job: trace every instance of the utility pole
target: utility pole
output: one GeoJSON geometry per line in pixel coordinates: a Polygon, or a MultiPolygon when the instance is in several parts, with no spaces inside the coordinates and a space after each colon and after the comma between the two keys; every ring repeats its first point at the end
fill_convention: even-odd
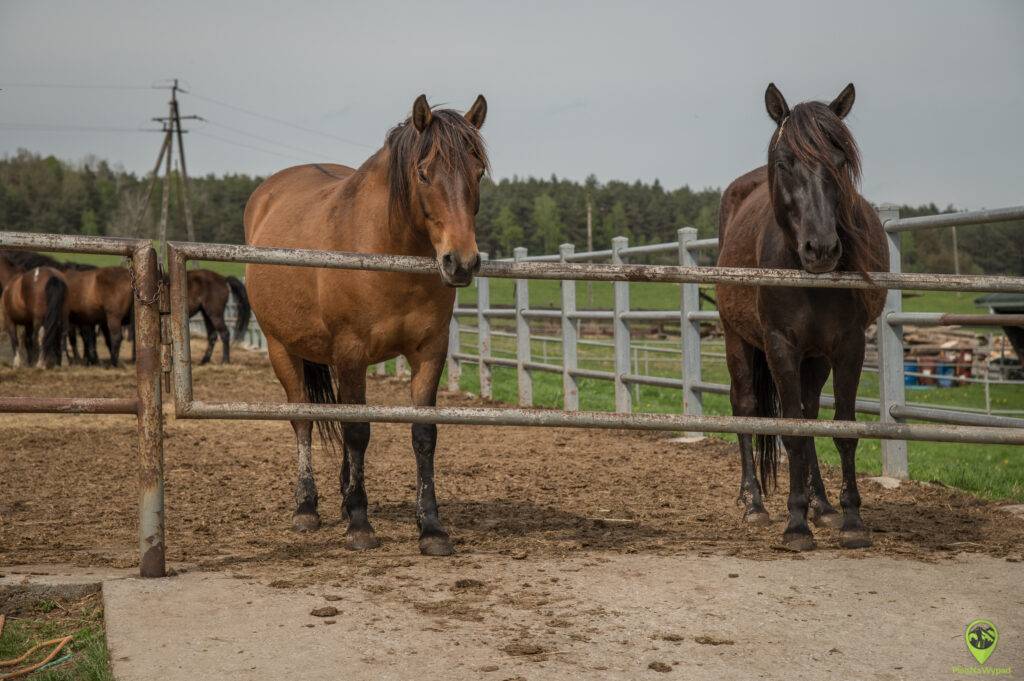
{"type": "Polygon", "coordinates": [[[954,268],[955,274],[959,275],[960,273],[958,251],[957,232],[956,227],[954,224],[951,228],[952,232],[952,247],[954,262],[954,268]]]}
{"type": "Polygon", "coordinates": [[[169,220],[171,183],[176,174],[179,185],[179,194],[180,208],[185,224],[188,241],[194,241],[195,237],[183,140],[183,136],[187,131],[182,128],[182,120],[205,120],[201,117],[195,115],[181,116],[177,96],[178,92],[186,92],[175,77],[169,87],[171,94],[168,116],[151,119],[162,124],[163,141],[146,192],[144,201],[136,222],[140,224],[148,209],[153,190],[159,178],[161,165],[165,165],[162,189],[161,211],[158,229],[159,252],[161,263],[166,260],[167,229],[169,220]],[[176,140],[178,151],[178,161],[175,165],[179,168],[180,172],[176,173],[172,172],[172,162],[176,140]]]}
{"type": "MultiPolygon", "coordinates": [[[[592,205],[591,198],[588,193],[587,200],[587,251],[592,253],[593,249],[592,211],[592,205]]],[[[587,281],[588,303],[589,308],[593,308],[593,282],[589,280],[587,281]]]]}

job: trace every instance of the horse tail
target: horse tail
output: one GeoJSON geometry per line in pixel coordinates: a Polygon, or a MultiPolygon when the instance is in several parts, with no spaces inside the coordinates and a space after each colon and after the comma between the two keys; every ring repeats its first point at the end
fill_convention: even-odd
{"type": "Polygon", "coordinates": [[[50,357],[56,365],[60,365],[62,360],[63,342],[66,332],[64,310],[68,292],[68,285],[62,278],[52,277],[47,280],[44,290],[46,309],[43,321],[43,341],[41,349],[45,356],[50,357]]]}
{"type": "MultiPolygon", "coordinates": [[[[328,365],[303,360],[303,371],[305,390],[308,401],[315,404],[333,404],[337,403],[336,393],[334,385],[335,379],[328,365]]],[[[343,447],[343,431],[341,422],[329,420],[317,420],[315,422],[319,435],[325,446],[336,451],[343,447]]]]}
{"type": "Polygon", "coordinates": [[[245,287],[242,281],[233,276],[228,276],[226,279],[231,291],[236,299],[236,319],[234,333],[234,338],[236,341],[244,335],[248,327],[251,316],[251,308],[245,287]]]}
{"type": "MultiPolygon", "coordinates": [[[[778,392],[764,353],[755,349],[752,365],[752,380],[755,403],[756,416],[764,418],[778,418],[780,414],[780,406],[778,392]]],[[[776,486],[779,452],[779,437],[775,435],[756,435],[754,440],[762,489],[766,495],[776,486]]]]}

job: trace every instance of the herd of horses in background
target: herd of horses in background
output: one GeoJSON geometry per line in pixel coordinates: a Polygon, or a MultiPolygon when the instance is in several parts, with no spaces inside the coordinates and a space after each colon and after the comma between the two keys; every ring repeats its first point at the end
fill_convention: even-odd
{"type": "MultiPolygon", "coordinates": [[[[62,365],[65,356],[71,364],[100,365],[97,349],[97,330],[102,335],[108,349],[110,367],[119,366],[122,341],[132,340],[131,359],[135,356],[133,320],[134,295],[131,271],[123,266],[100,267],[81,263],[58,261],[44,254],[28,251],[0,250],[0,286],[4,326],[9,337],[14,357],[14,367],[35,366],[46,369],[62,365]],[[82,350],[79,354],[78,337],[82,338],[82,350]]],[[[251,315],[245,284],[234,276],[225,277],[210,270],[195,269],[188,272],[189,315],[201,314],[206,327],[208,346],[200,363],[210,362],[217,338],[221,339],[223,362],[230,362],[230,332],[225,320],[225,311],[231,295],[235,295],[237,312],[234,333],[236,339],[246,332],[251,315]]]]}

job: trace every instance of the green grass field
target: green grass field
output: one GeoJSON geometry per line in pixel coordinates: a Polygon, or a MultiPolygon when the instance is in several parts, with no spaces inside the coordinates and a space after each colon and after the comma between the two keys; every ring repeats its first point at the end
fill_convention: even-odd
{"type": "MultiPolygon", "coordinates": [[[[910,442],[909,447],[910,476],[914,479],[939,482],[964,489],[987,498],[1024,501],[1024,447],[910,442]]],[[[937,292],[904,292],[904,310],[914,312],[941,311],[959,313],[983,312],[973,302],[978,294],[937,292]]],[[[969,385],[957,388],[908,390],[908,400],[938,406],[984,408],[984,393],[981,385],[969,385]]],[[[634,284],[629,288],[632,309],[677,309],[680,289],[672,284],[634,284]]],[[[635,411],[661,413],[679,412],[679,391],[642,386],[634,403],[635,411]]],[[[608,381],[586,380],[580,381],[581,409],[611,411],[614,405],[612,384],[608,381]]],[[[577,282],[577,308],[611,309],[612,303],[612,284],[604,282],[577,282]]],[[[560,376],[535,371],[534,394],[537,406],[560,407],[562,403],[560,376]]],[[[536,280],[530,283],[530,306],[536,308],[560,308],[560,282],[536,280]]],[[[992,386],[992,409],[1024,409],[1024,386],[992,386]]],[[[507,368],[494,369],[494,398],[511,404],[516,401],[515,371],[507,368]]],[[[877,475],[881,470],[879,441],[862,441],[858,451],[859,470],[877,475]]],[[[512,306],[514,293],[514,281],[496,279],[489,281],[493,306],[512,306]]],[[[587,368],[610,368],[610,349],[580,348],[580,366],[587,368]]],[[[679,376],[678,359],[665,355],[660,361],[647,361],[643,372],[663,376],[679,376]]],[[[704,357],[702,372],[706,381],[728,383],[728,375],[722,359],[704,357]]],[[[533,355],[553,363],[561,362],[559,344],[534,342],[533,355]]],[[[710,414],[730,414],[730,409],[726,396],[705,395],[705,411],[710,414]]],[[[480,389],[475,365],[465,364],[461,382],[462,389],[477,393],[480,389]]],[[[818,452],[824,461],[837,466],[839,457],[830,439],[817,439],[818,452]]],[[[877,374],[865,373],[859,396],[877,398],[878,392],[877,374]]],[[[199,265],[226,274],[243,275],[243,264],[212,262],[199,265]]],[[[68,259],[100,265],[119,264],[120,257],[76,255],[68,259]]],[[[515,357],[514,340],[494,339],[495,356],[515,357]]],[[[459,290],[460,306],[475,306],[477,290],[475,285],[459,290]]],[[[466,333],[462,339],[465,352],[475,352],[476,337],[466,333]]],[[[707,343],[703,352],[723,352],[720,344],[707,343]]],[[[823,409],[823,419],[833,414],[823,409]]]]}

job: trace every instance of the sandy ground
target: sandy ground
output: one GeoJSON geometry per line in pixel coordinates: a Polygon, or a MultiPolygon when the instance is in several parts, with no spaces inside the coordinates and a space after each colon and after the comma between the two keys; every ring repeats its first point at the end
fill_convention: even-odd
{"type": "MultiPolygon", "coordinates": [[[[740,621],[758,613],[757,580],[773,579],[771,612],[777,626],[823,616],[818,606],[844,592],[857,637],[866,637],[873,621],[896,606],[866,598],[871,582],[904,591],[899,607],[929,610],[919,600],[930,593],[937,608],[946,608],[938,594],[962,591],[966,565],[984,565],[985,578],[1008,575],[1020,584],[1024,523],[989,504],[946,487],[910,483],[892,491],[864,482],[864,519],[874,533],[875,547],[859,551],[839,550],[834,530],[817,529],[818,551],[809,556],[780,551],[785,489],[768,499],[774,522],[767,528],[747,527],[735,502],[739,470],[733,446],[713,439],[686,445],[669,442],[666,434],[547,429],[441,426],[437,461],[440,510],[459,551],[453,559],[425,559],[418,556],[414,520],[414,467],[408,426],[374,424],[366,471],[371,517],[384,546],[366,554],[344,550],[335,455],[317,450],[316,467],[324,526],[317,534],[297,535],[290,528],[295,473],[291,429],[287,423],[175,421],[168,410],[166,450],[167,543],[169,560],[189,566],[189,576],[216,571],[259,590],[318,594],[329,588],[360,594],[362,614],[380,608],[380,618],[399,601],[457,637],[475,637],[492,648],[557,632],[528,660],[551,665],[567,645],[577,653],[576,673],[610,664],[578,655],[571,634],[605,648],[620,640],[637,664],[662,661],[672,669],[695,660],[690,647],[738,659],[787,640],[766,630],[762,639],[741,631],[740,621]],[[702,612],[682,649],[657,640],[658,621],[696,609],[702,612]],[[693,643],[705,628],[712,635],[747,637],[750,648],[693,643]],[[650,620],[645,626],[601,612],[626,606],[631,598],[650,620]],[[671,574],[701,578],[674,597],[671,574]],[[530,630],[522,636],[500,609],[510,607],[530,630]],[[909,585],[927,569],[929,587],[920,594],[909,585]],[[799,579],[811,563],[816,566],[806,592],[799,579]],[[575,618],[571,633],[559,633],[567,612],[575,618]],[[648,656],[633,650],[641,640],[656,647],[648,656]],[[844,578],[857,580],[858,597],[844,587],[844,578]],[[726,593],[743,583],[749,599],[726,593]],[[432,593],[423,592],[422,579],[433,578],[432,593]],[[587,581],[606,585],[588,595],[587,581]],[[729,624],[716,633],[716,617],[729,624]]],[[[1,415],[0,426],[0,566],[53,562],[122,567],[136,564],[135,427],[132,417],[1,415]]],[[[130,395],[134,369],[66,368],[49,372],[0,368],[0,395],[130,395]]],[[[195,367],[196,398],[281,401],[283,394],[263,356],[237,350],[234,365],[195,367]]],[[[371,403],[408,403],[407,386],[390,379],[372,379],[368,388],[371,403]]],[[[961,600],[957,610],[941,610],[957,628],[963,612],[988,605],[961,600]]],[[[441,404],[483,404],[465,395],[443,394],[441,404]]],[[[839,485],[836,470],[825,472],[833,496],[839,485]]],[[[995,590],[991,609],[1013,603],[995,590]]],[[[373,656],[388,658],[387,646],[378,646],[373,656]]],[[[868,665],[842,668],[867,673],[868,665]]]]}

